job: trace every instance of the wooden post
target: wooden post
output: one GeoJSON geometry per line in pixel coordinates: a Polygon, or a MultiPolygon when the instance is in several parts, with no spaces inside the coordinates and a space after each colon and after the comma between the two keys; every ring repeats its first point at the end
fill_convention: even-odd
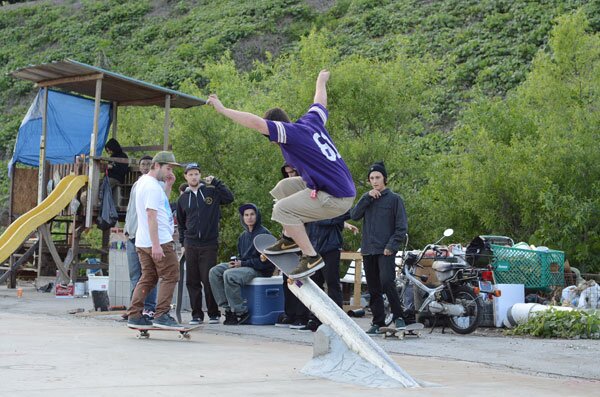
{"type": "Polygon", "coordinates": [[[90,155],[88,175],[88,184],[86,212],[86,221],[85,226],[89,229],[92,225],[93,209],[93,205],[95,201],[93,196],[97,194],[97,189],[95,189],[95,177],[97,172],[94,160],[96,153],[96,146],[98,134],[101,96],[102,84],[102,79],[100,78],[96,80],[95,99],[95,104],[93,124],[93,130],[90,143],[90,155]]]}
{"type": "Polygon", "coordinates": [[[354,305],[355,306],[361,307],[361,297],[362,275],[362,256],[355,258],[355,275],[353,295],[354,305]]]}
{"type": "Polygon", "coordinates": [[[112,104],[112,137],[113,139],[117,139],[118,127],[118,102],[114,101],[112,104]]]}
{"type": "Polygon", "coordinates": [[[48,93],[48,89],[44,87],[42,95],[42,130],[40,140],[40,152],[39,156],[38,177],[38,199],[37,201],[38,205],[43,201],[45,194],[45,185],[44,181],[45,171],[46,145],[47,123],[47,111],[48,93]]]}
{"type": "Polygon", "coordinates": [[[163,146],[163,150],[168,150],[169,140],[170,115],[170,105],[171,99],[170,95],[166,95],[165,98],[165,110],[164,129],[163,146]]]}

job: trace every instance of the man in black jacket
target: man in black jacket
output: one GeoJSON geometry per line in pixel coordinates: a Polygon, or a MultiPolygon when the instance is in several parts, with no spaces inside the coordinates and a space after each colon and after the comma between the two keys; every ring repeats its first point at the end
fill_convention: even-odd
{"type": "Polygon", "coordinates": [[[192,309],[192,319],[189,325],[196,325],[202,323],[204,318],[202,307],[202,289],[204,285],[209,323],[214,324],[219,323],[220,313],[210,287],[209,276],[210,269],[216,265],[218,248],[219,223],[221,216],[220,206],[230,204],[234,199],[232,192],[218,179],[211,175],[201,181],[200,166],[196,163],[191,163],[186,166],[184,176],[189,186],[179,198],[177,204],[177,215],[179,235],[179,239],[183,247],[186,260],[186,281],[192,309]]]}
{"type": "Polygon", "coordinates": [[[407,233],[407,218],[402,197],[387,188],[387,173],[383,162],[376,162],[369,169],[368,178],[373,189],[363,195],[351,212],[352,220],[359,220],[364,218],[362,235],[361,250],[368,290],[370,295],[370,306],[373,316],[373,323],[367,333],[371,335],[380,334],[379,328],[385,326],[385,313],[382,293],[386,293],[393,315],[393,322],[397,329],[402,329],[406,327],[403,317],[403,312],[395,281],[396,276],[395,255],[407,233]]]}
{"type": "Polygon", "coordinates": [[[239,207],[240,220],[245,230],[240,235],[238,239],[238,256],[232,258],[229,263],[221,263],[210,270],[209,276],[212,291],[218,305],[225,310],[225,325],[235,325],[244,323],[249,317],[248,308],[242,297],[242,287],[256,277],[271,277],[275,267],[270,261],[261,261],[260,254],[255,248],[253,242],[255,237],[260,234],[271,234],[268,229],[262,226],[260,212],[256,205],[248,203],[239,207]]]}
{"type": "MultiPolygon", "coordinates": [[[[344,214],[334,218],[330,219],[313,222],[306,224],[307,232],[315,250],[321,255],[325,263],[325,267],[321,269],[311,276],[314,282],[322,288],[326,283],[328,296],[341,308],[343,308],[343,297],[340,279],[340,265],[341,251],[343,247],[343,237],[342,233],[345,228],[355,234],[359,231],[357,227],[346,222],[350,217],[349,211],[344,214]]],[[[299,329],[299,331],[310,331],[315,332],[320,324],[320,322],[300,301],[300,304],[305,312],[302,316],[310,318],[305,327],[299,329]]]]}

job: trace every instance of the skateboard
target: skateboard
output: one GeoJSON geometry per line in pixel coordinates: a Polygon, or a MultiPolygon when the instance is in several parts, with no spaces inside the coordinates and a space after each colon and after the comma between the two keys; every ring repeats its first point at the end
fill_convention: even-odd
{"type": "Polygon", "coordinates": [[[259,234],[254,239],[254,245],[257,250],[258,251],[284,273],[288,278],[288,284],[292,284],[296,281],[308,277],[308,276],[297,278],[290,276],[290,272],[294,270],[299,264],[300,257],[297,253],[269,254],[264,253],[265,249],[274,244],[277,240],[274,236],[267,234],[259,234]]]}
{"type": "Polygon", "coordinates": [[[384,338],[404,339],[405,336],[413,336],[420,337],[420,330],[424,329],[424,325],[420,323],[409,324],[405,329],[399,329],[391,327],[381,327],[379,330],[384,333],[384,338]]]}
{"type": "Polygon", "coordinates": [[[144,329],[132,327],[127,327],[133,330],[137,330],[136,339],[147,339],[151,336],[149,331],[164,331],[179,332],[178,339],[185,340],[190,340],[191,338],[190,332],[202,326],[200,324],[195,326],[187,327],[183,329],[169,329],[154,327],[148,329],[144,329]]]}

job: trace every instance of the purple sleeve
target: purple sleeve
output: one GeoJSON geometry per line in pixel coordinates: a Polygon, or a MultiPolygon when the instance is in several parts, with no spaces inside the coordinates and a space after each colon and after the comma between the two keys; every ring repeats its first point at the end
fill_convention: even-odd
{"type": "Polygon", "coordinates": [[[270,141],[277,142],[281,144],[292,144],[302,138],[302,134],[307,132],[302,128],[294,123],[286,123],[277,121],[265,120],[267,123],[269,133],[269,137],[270,141]]]}
{"type": "Polygon", "coordinates": [[[320,126],[324,128],[326,123],[328,119],[328,112],[326,108],[322,104],[318,103],[313,103],[309,108],[309,109],[305,115],[301,117],[298,121],[299,123],[308,124],[314,126],[320,126]]]}
{"type": "Polygon", "coordinates": [[[311,136],[315,129],[324,129],[328,116],[328,111],[324,106],[318,103],[316,103],[311,105],[307,113],[300,118],[296,123],[286,123],[277,121],[265,120],[267,123],[269,134],[269,140],[283,144],[291,144],[295,139],[300,139],[303,133],[310,133],[311,136]]]}

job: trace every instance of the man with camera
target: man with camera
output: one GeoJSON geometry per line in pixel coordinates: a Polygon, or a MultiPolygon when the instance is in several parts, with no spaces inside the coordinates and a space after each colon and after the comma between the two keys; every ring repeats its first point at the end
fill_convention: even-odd
{"type": "Polygon", "coordinates": [[[219,323],[220,313],[210,287],[209,276],[210,269],[215,266],[217,261],[218,245],[219,223],[221,216],[220,206],[230,204],[234,199],[232,192],[218,179],[211,175],[202,180],[200,166],[196,163],[188,163],[185,169],[184,176],[189,186],[177,201],[177,216],[179,235],[179,239],[184,249],[186,264],[186,281],[192,309],[192,319],[189,324],[194,325],[202,323],[204,319],[204,313],[202,307],[202,290],[204,286],[207,309],[210,325],[219,323]]]}
{"type": "Polygon", "coordinates": [[[225,309],[225,318],[224,325],[235,325],[244,323],[249,317],[248,309],[241,293],[242,287],[256,277],[269,277],[273,274],[274,266],[271,262],[261,260],[260,254],[255,248],[253,242],[255,237],[260,234],[272,234],[261,223],[261,216],[257,206],[250,202],[239,207],[239,211],[241,222],[245,230],[240,235],[238,239],[238,256],[231,257],[229,263],[222,263],[212,268],[209,275],[212,292],[218,305],[225,309]]]}

